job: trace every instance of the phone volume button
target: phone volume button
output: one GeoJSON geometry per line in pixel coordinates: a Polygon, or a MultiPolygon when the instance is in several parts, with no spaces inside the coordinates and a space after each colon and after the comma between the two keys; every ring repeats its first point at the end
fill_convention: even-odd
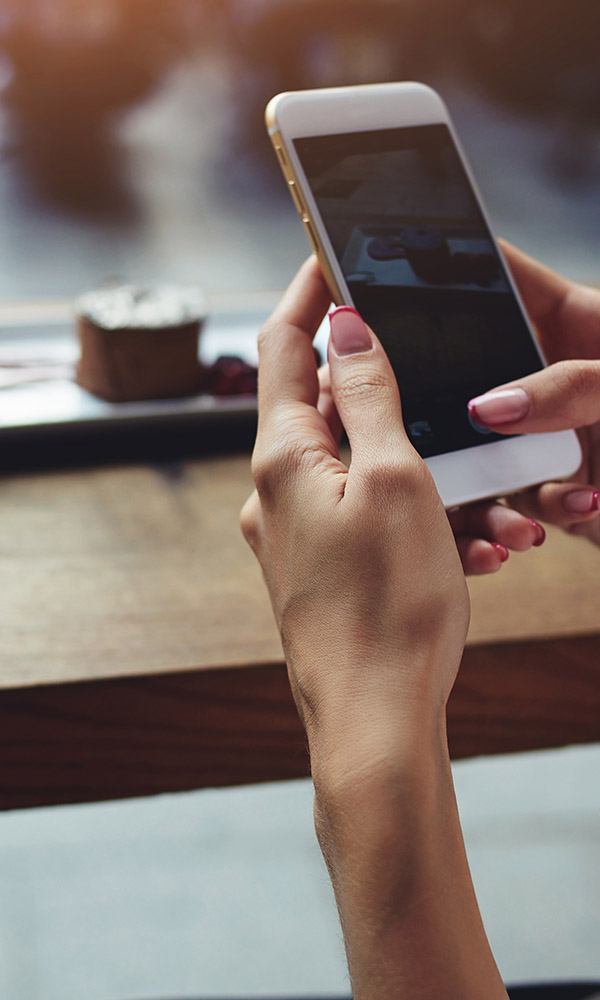
{"type": "Polygon", "coordinates": [[[289,180],[288,185],[291,193],[298,212],[302,217],[306,214],[306,210],[300,197],[298,193],[296,185],[294,180],[289,180]]]}
{"type": "Polygon", "coordinates": [[[283,148],[279,145],[275,143],[275,147],[276,154],[280,162],[283,167],[287,166],[287,160],[283,148]]]}
{"type": "Polygon", "coordinates": [[[310,222],[307,218],[303,218],[303,222],[311,245],[314,252],[317,253],[319,252],[319,245],[315,234],[312,226],[310,222]]]}

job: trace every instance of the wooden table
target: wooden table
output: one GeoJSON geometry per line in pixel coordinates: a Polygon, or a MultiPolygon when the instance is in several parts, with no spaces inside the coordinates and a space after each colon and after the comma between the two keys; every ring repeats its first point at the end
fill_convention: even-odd
{"type": "MultiPolygon", "coordinates": [[[[307,751],[287,685],[281,650],[260,572],[238,531],[238,512],[251,486],[248,455],[153,466],[143,465],[8,476],[0,481],[0,808],[108,799],[168,791],[296,777],[307,773],[307,751]]],[[[582,541],[550,531],[545,547],[512,557],[496,577],[471,580],[473,620],[469,644],[449,708],[451,749],[455,757],[593,741],[600,739],[600,625],[597,594],[600,577],[600,552],[582,541]]]]}

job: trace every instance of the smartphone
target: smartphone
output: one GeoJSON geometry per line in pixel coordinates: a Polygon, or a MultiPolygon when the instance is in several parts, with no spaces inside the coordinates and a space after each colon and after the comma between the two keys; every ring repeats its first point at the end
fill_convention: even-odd
{"type": "Polygon", "coordinates": [[[470,422],[467,401],[498,385],[524,376],[544,367],[544,359],[501,253],[493,237],[480,198],[443,101],[433,89],[418,83],[392,83],[283,93],[272,99],[265,112],[268,132],[311,245],[328,282],[334,303],[353,305],[382,342],[398,380],[407,435],[429,467],[446,507],[516,492],[534,484],[572,475],[581,463],[581,451],[574,431],[504,437],[470,422]]]}

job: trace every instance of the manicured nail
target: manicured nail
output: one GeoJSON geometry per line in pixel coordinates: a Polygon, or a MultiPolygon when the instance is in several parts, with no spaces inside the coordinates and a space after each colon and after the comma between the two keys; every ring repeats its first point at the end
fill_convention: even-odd
{"type": "Polygon", "coordinates": [[[508,549],[504,546],[498,543],[491,543],[493,548],[497,551],[500,557],[502,564],[509,558],[509,553],[508,549]]]}
{"type": "Polygon", "coordinates": [[[490,392],[474,398],[468,404],[469,413],[473,421],[484,425],[494,425],[512,422],[522,419],[530,410],[530,398],[522,388],[515,388],[490,392]]]}
{"type": "Polygon", "coordinates": [[[336,354],[342,356],[366,352],[372,349],[372,341],[368,330],[364,322],[356,310],[348,306],[341,306],[332,311],[329,315],[331,332],[331,342],[336,354]]]}
{"type": "Polygon", "coordinates": [[[528,519],[530,524],[535,528],[537,535],[536,539],[533,543],[533,547],[538,547],[542,545],[546,538],[546,532],[542,525],[533,519],[528,519]]]}
{"type": "Polygon", "coordinates": [[[598,511],[600,506],[600,491],[591,489],[583,489],[567,493],[563,498],[563,505],[569,513],[586,514],[598,511]]]}

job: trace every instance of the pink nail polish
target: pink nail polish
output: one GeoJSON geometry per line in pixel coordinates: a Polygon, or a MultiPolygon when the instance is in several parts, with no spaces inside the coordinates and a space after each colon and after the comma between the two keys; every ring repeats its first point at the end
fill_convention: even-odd
{"type": "Polygon", "coordinates": [[[373,346],[370,334],[363,320],[354,308],[347,306],[341,306],[332,311],[329,315],[331,334],[330,341],[337,356],[346,356],[371,350],[373,346]]]}
{"type": "Polygon", "coordinates": [[[509,553],[508,549],[504,546],[498,543],[491,543],[493,548],[497,551],[501,559],[501,562],[504,563],[509,557],[509,553]]]}
{"type": "Polygon", "coordinates": [[[472,400],[468,404],[468,412],[471,423],[477,427],[485,429],[485,425],[482,420],[478,417],[477,410],[472,400]]]}
{"type": "Polygon", "coordinates": [[[523,418],[530,411],[530,398],[522,388],[514,388],[489,392],[474,398],[468,404],[469,413],[473,421],[482,425],[494,425],[514,422],[523,418]]]}
{"type": "Polygon", "coordinates": [[[584,489],[575,490],[566,494],[563,499],[563,505],[566,511],[570,513],[581,514],[588,514],[598,511],[600,506],[600,490],[584,489]]]}
{"type": "Polygon", "coordinates": [[[536,539],[533,543],[533,547],[538,547],[542,545],[546,538],[546,532],[542,525],[533,519],[528,519],[530,524],[535,528],[537,535],[536,539]]]}
{"type": "Polygon", "coordinates": [[[348,305],[342,305],[338,306],[331,310],[329,314],[330,318],[339,314],[343,312],[349,312],[354,314],[362,319],[359,312],[355,308],[348,305]]]}

